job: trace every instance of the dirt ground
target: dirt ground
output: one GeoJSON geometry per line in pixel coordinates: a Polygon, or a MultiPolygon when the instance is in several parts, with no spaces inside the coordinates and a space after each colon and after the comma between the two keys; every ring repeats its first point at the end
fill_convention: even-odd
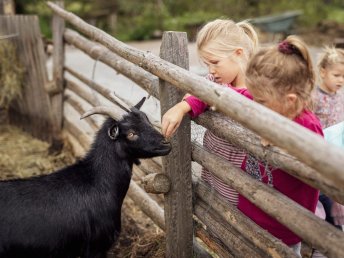
{"type": "MultiPolygon", "coordinates": [[[[0,124],[0,180],[6,180],[16,178],[22,178],[44,174],[47,174],[74,162],[75,160],[70,148],[66,145],[62,152],[56,155],[49,155],[49,144],[41,141],[32,137],[18,128],[4,124],[0,124]]],[[[141,258],[149,258],[153,257],[160,258],[164,257],[165,238],[163,232],[146,216],[139,210],[129,198],[125,198],[122,213],[122,231],[119,240],[111,249],[108,254],[108,258],[132,258],[136,257],[141,258]]]]}

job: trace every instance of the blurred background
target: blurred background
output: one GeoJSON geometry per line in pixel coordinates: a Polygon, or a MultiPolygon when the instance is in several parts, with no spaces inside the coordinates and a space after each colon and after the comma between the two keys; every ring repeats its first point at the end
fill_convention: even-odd
{"type": "MultiPolygon", "coordinates": [[[[338,0],[262,0],[213,0],[209,1],[181,0],[91,0],[65,0],[65,8],[81,17],[90,23],[106,31],[120,40],[125,41],[147,40],[160,38],[163,31],[169,30],[186,31],[190,41],[194,41],[198,28],[206,22],[215,18],[229,18],[237,21],[265,16],[278,16],[288,11],[297,11],[296,19],[288,33],[298,34],[303,36],[307,43],[314,45],[320,45],[333,42],[334,38],[344,38],[344,0],[338,0]]],[[[42,0],[14,0],[16,14],[39,14],[42,33],[47,40],[51,37],[50,20],[51,12],[42,0]]],[[[260,34],[262,42],[272,40],[262,30],[260,34]]]]}

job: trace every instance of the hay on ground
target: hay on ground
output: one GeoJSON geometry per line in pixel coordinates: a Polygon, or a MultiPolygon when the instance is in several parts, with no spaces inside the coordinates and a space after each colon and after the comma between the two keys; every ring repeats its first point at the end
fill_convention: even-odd
{"type": "Polygon", "coordinates": [[[48,151],[49,147],[49,144],[34,138],[27,133],[14,126],[6,125],[0,125],[0,179],[2,180],[7,179],[28,177],[42,174],[46,174],[70,164],[75,160],[68,148],[57,155],[49,155],[48,151]]]}

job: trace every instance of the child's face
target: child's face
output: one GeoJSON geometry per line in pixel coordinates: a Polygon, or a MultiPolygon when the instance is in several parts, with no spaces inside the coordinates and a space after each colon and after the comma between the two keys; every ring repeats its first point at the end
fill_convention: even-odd
{"type": "Polygon", "coordinates": [[[253,96],[253,100],[258,103],[282,115],[291,119],[294,119],[296,115],[296,106],[297,96],[294,94],[286,94],[285,96],[281,96],[277,97],[277,93],[274,93],[270,91],[267,93],[263,94],[260,92],[256,90],[249,87],[250,92],[253,96]]]}
{"type": "Polygon", "coordinates": [[[214,55],[207,54],[207,55],[202,56],[202,58],[204,62],[208,67],[209,73],[213,75],[215,79],[215,82],[220,84],[229,83],[233,85],[234,85],[240,71],[241,71],[239,66],[237,62],[234,61],[232,57],[227,57],[221,58],[214,55]]]}
{"type": "Polygon", "coordinates": [[[284,113],[284,106],[281,101],[278,101],[271,97],[259,96],[253,96],[253,100],[258,103],[265,106],[266,107],[282,115],[286,115],[284,113]]]}
{"type": "Polygon", "coordinates": [[[322,77],[322,89],[329,93],[336,93],[344,84],[344,64],[335,64],[325,68],[321,68],[320,73],[321,79],[322,77]]]}

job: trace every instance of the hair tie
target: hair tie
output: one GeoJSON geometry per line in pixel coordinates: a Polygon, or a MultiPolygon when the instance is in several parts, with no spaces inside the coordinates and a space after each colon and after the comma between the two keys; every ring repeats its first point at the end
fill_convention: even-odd
{"type": "Polygon", "coordinates": [[[297,54],[296,48],[291,44],[287,41],[285,40],[281,42],[278,45],[278,49],[281,53],[289,55],[294,53],[297,54]]]}

